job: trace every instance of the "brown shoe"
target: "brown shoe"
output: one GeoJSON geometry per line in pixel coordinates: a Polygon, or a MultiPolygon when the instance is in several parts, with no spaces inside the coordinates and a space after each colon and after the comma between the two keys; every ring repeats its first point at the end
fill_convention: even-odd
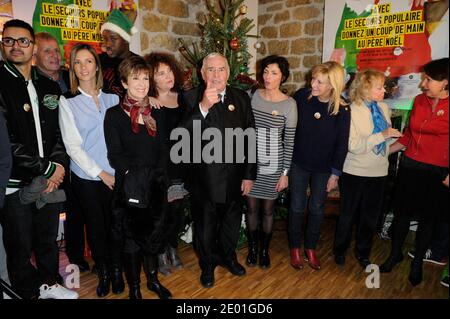
{"type": "Polygon", "coordinates": [[[305,249],[305,253],[306,257],[305,259],[310,267],[316,270],[320,270],[321,266],[320,262],[317,257],[316,252],[314,249],[305,249]]]}
{"type": "Polygon", "coordinates": [[[303,259],[301,258],[302,254],[301,249],[299,248],[293,248],[291,249],[290,250],[290,256],[291,260],[290,262],[291,266],[297,269],[303,269],[303,259]]]}

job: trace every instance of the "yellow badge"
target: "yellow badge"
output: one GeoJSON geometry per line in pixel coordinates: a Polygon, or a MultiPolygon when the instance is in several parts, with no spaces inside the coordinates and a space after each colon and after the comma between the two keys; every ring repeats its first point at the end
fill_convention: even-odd
{"type": "Polygon", "coordinates": [[[437,116],[441,116],[444,115],[445,111],[444,113],[444,110],[440,110],[437,112],[437,116]]]}
{"type": "Polygon", "coordinates": [[[235,106],[232,104],[231,103],[228,107],[229,111],[234,111],[235,110],[235,106]]]}
{"type": "Polygon", "coordinates": [[[321,118],[321,114],[319,112],[315,112],[317,113],[314,113],[314,118],[319,119],[321,118]]]}
{"type": "Polygon", "coordinates": [[[271,116],[276,116],[280,113],[277,112],[279,111],[273,110],[271,114],[273,115],[271,116]]]}
{"type": "Polygon", "coordinates": [[[25,112],[29,112],[31,110],[31,106],[27,103],[26,102],[23,106],[23,108],[25,112]]]}

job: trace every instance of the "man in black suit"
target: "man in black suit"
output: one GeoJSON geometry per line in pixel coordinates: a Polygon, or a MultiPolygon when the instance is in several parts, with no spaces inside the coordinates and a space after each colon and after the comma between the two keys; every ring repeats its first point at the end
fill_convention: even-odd
{"type": "Polygon", "coordinates": [[[191,176],[187,181],[192,195],[193,205],[192,209],[194,224],[194,243],[198,254],[201,271],[200,281],[204,288],[208,288],[214,285],[214,270],[217,265],[221,265],[228,269],[233,275],[241,276],[245,275],[245,269],[237,260],[235,251],[239,237],[239,233],[242,217],[242,198],[250,192],[256,177],[255,152],[255,139],[238,133],[233,140],[225,138],[225,132],[235,129],[241,129],[254,138],[254,119],[249,96],[243,91],[226,86],[230,72],[228,63],[225,57],[217,53],[213,53],[204,58],[201,73],[206,86],[195,88],[183,94],[182,101],[190,111],[184,126],[190,130],[193,154],[191,176]],[[208,148],[196,138],[195,133],[201,130],[202,136],[208,136],[213,141],[207,141],[208,148]],[[239,155],[239,143],[244,146],[243,150],[244,156],[239,155]]]}

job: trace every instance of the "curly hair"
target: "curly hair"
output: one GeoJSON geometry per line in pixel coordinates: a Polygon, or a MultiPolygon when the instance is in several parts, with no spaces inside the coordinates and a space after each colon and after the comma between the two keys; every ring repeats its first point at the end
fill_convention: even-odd
{"type": "Polygon", "coordinates": [[[155,81],[154,80],[154,76],[157,71],[162,64],[167,65],[174,74],[174,86],[171,91],[180,92],[183,84],[183,73],[181,68],[179,64],[173,55],[169,53],[161,52],[153,52],[147,55],[143,58],[147,63],[149,67],[149,75],[150,81],[149,96],[157,98],[159,94],[157,90],[155,81]]]}

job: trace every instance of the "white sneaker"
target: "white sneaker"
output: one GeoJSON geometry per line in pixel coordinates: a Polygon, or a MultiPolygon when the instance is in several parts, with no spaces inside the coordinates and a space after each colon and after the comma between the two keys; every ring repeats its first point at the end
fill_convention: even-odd
{"type": "Polygon", "coordinates": [[[79,296],[77,292],[68,289],[58,284],[57,284],[50,286],[46,284],[44,284],[39,288],[40,294],[39,299],[78,299],[79,296]]]}

